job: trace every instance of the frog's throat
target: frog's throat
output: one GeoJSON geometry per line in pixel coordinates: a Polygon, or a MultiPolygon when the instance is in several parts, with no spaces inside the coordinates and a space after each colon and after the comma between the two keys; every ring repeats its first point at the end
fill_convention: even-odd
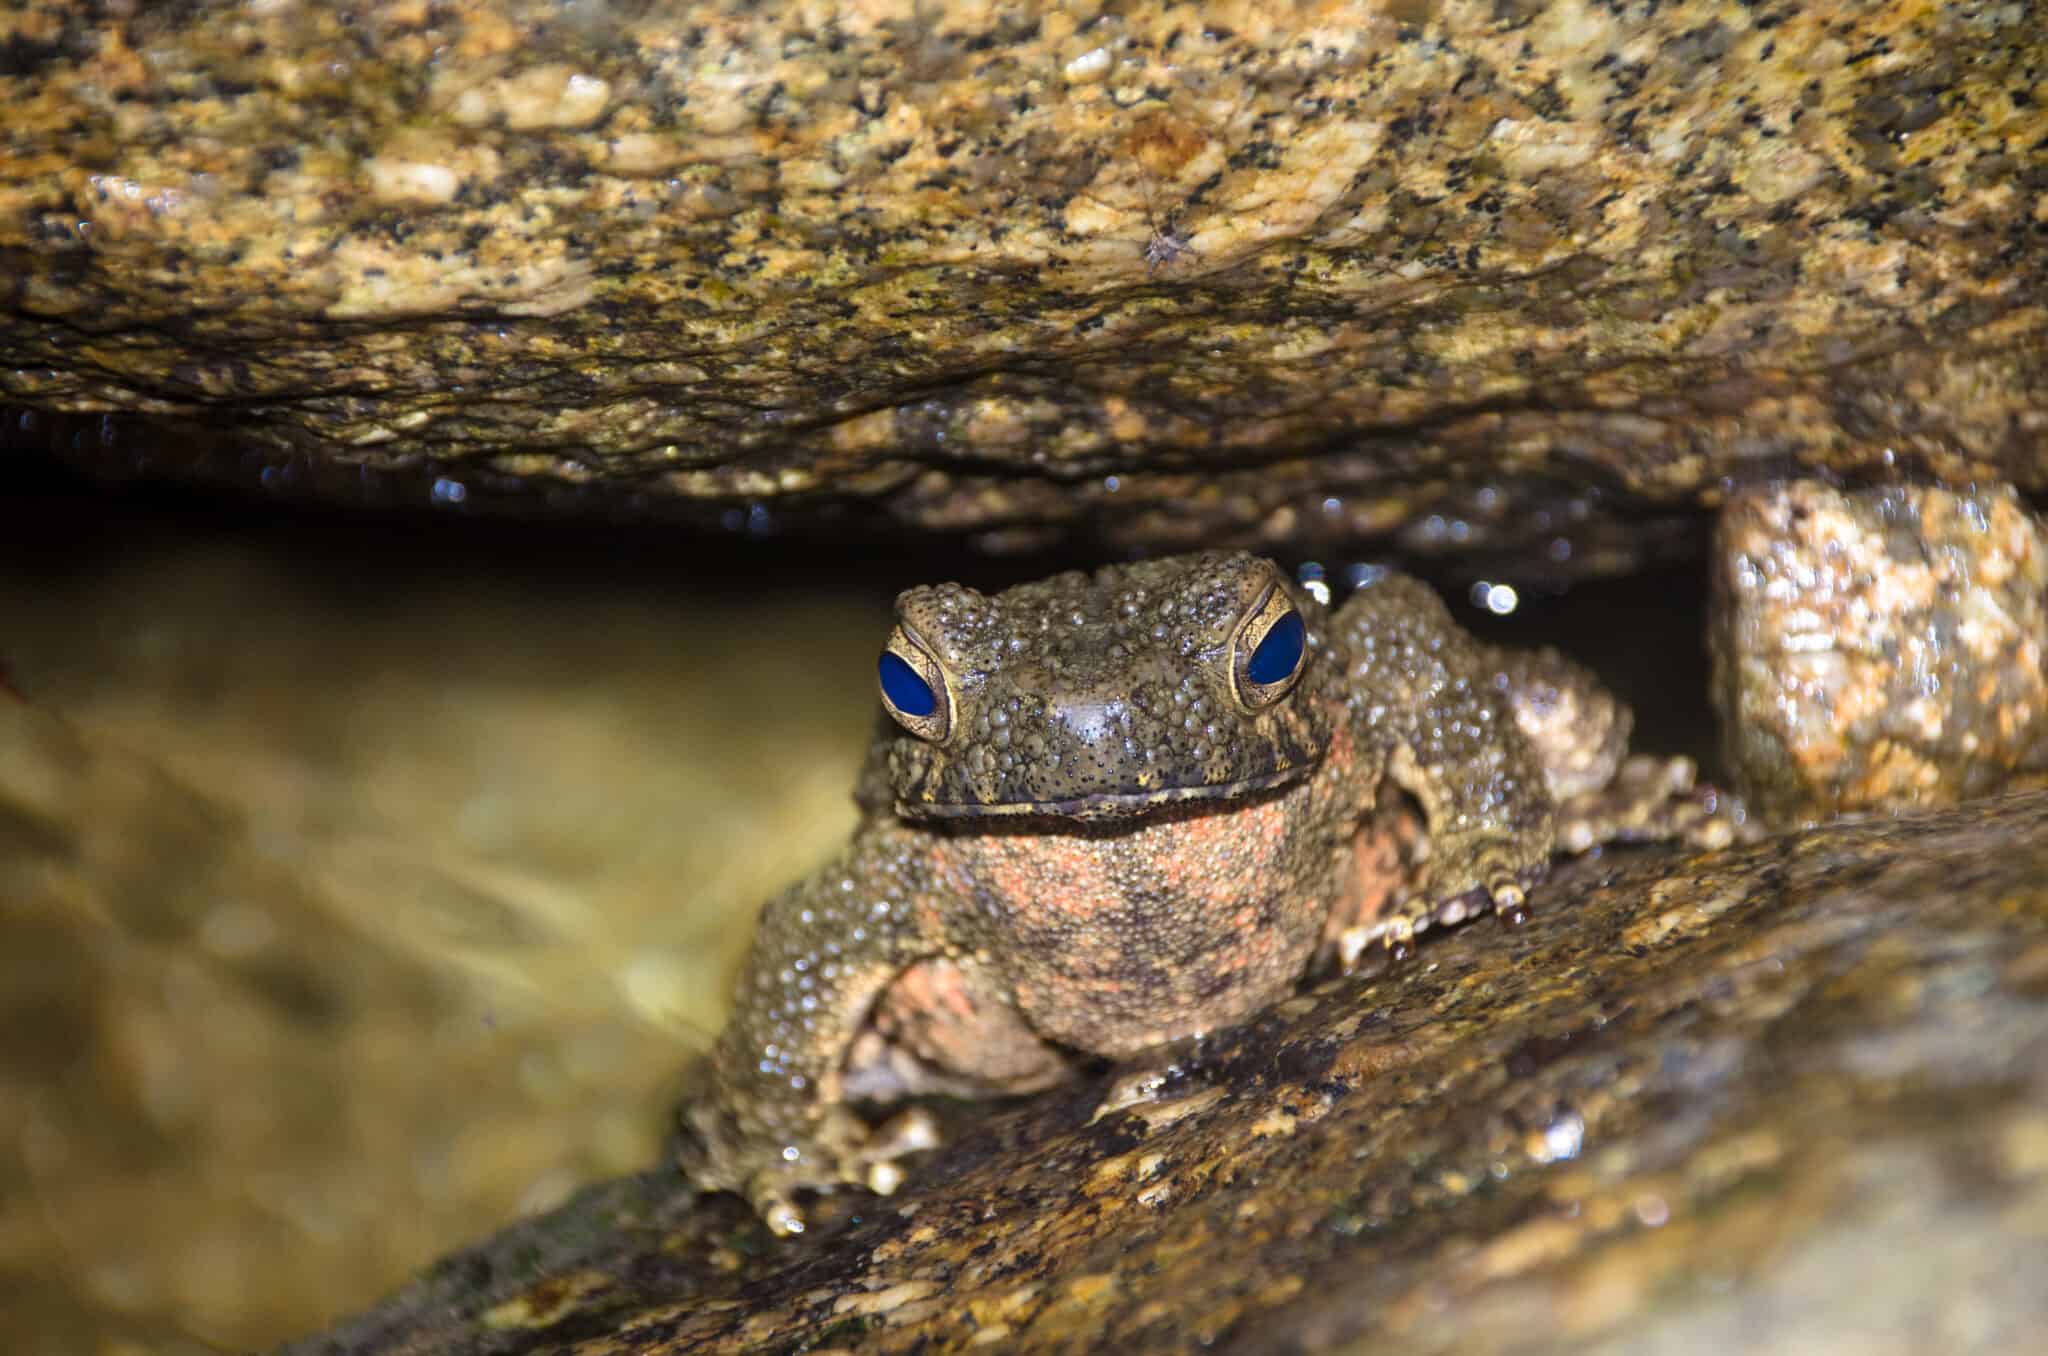
{"type": "Polygon", "coordinates": [[[1297,783],[1314,771],[1316,764],[1311,762],[1245,779],[1139,792],[1102,794],[1061,801],[1021,801],[996,803],[895,801],[898,816],[908,820],[950,820],[1031,816],[1086,820],[1133,819],[1165,806],[1242,799],[1297,783]]]}

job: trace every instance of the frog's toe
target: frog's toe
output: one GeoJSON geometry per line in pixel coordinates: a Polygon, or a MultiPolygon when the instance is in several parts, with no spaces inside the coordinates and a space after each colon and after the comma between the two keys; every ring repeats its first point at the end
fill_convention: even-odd
{"type": "Polygon", "coordinates": [[[1379,929],[1371,924],[1361,924],[1342,929],[1334,938],[1334,949],[1338,973],[1347,975],[1356,971],[1378,935],[1379,929]]]}
{"type": "MultiPolygon", "coordinates": [[[[1529,891],[1543,873],[1542,865],[1516,868],[1503,864],[1514,860],[1505,854],[1492,870],[1480,873],[1480,883],[1448,894],[1423,888],[1388,915],[1341,930],[1333,939],[1338,972],[1348,974],[1361,968],[1376,946],[1396,963],[1412,955],[1418,936],[1434,927],[1454,927],[1491,909],[1511,923],[1521,923],[1530,916],[1529,891]]],[[[1471,872],[1461,872],[1457,879],[1470,880],[1471,872]]]]}
{"type": "Polygon", "coordinates": [[[729,1191],[741,1197],[774,1235],[785,1237],[804,1233],[807,1220],[795,1200],[798,1190],[819,1186],[816,1164],[790,1149],[769,1153],[756,1141],[717,1140],[700,1134],[696,1144],[687,1148],[679,1163],[685,1176],[702,1192],[729,1191]]]}
{"type": "Polygon", "coordinates": [[[1520,924],[1531,916],[1530,891],[1542,874],[1542,868],[1526,868],[1518,871],[1499,871],[1488,876],[1484,885],[1436,902],[1431,906],[1422,926],[1455,926],[1489,910],[1510,924],[1520,924]]]}
{"type": "Polygon", "coordinates": [[[1529,835],[1511,835],[1455,845],[1429,864],[1419,895],[1427,903],[1424,912],[1432,923],[1450,926],[1490,907],[1502,910],[1526,906],[1528,889],[1542,876],[1548,865],[1547,843],[1529,835]]]}
{"type": "Polygon", "coordinates": [[[1130,1108],[1156,1102],[1180,1071],[1173,1063],[1147,1065],[1122,1074],[1105,1091],[1090,1118],[1090,1124],[1130,1108]]]}
{"type": "Polygon", "coordinates": [[[937,1143],[936,1127],[926,1112],[905,1112],[875,1132],[845,1108],[831,1107],[809,1124],[797,1127],[741,1118],[711,1105],[700,1104],[687,1108],[682,1119],[686,1133],[678,1160],[683,1173],[704,1191],[731,1190],[744,1197],[771,1232],[784,1237],[805,1232],[805,1216],[797,1201],[800,1191],[829,1191],[844,1185],[863,1186],[884,1195],[904,1180],[893,1159],[937,1143]]]}
{"type": "Polygon", "coordinates": [[[806,1221],[786,1190],[779,1185],[764,1185],[749,1194],[749,1200],[757,1215],[776,1236],[783,1237],[798,1235],[805,1231],[806,1221]]]}
{"type": "Polygon", "coordinates": [[[1404,959],[1411,953],[1417,920],[1411,912],[1401,912],[1349,927],[1338,932],[1332,941],[1338,973],[1348,975],[1362,969],[1378,948],[1391,963],[1404,959]]]}
{"type": "Polygon", "coordinates": [[[821,1129],[817,1139],[791,1159],[785,1149],[783,1158],[763,1168],[753,1178],[747,1194],[758,1215],[778,1236],[803,1232],[805,1220],[793,1197],[800,1188],[826,1193],[842,1185],[861,1186],[879,1196],[892,1195],[908,1177],[898,1159],[937,1147],[941,1141],[937,1121],[925,1108],[915,1107],[904,1110],[871,1131],[849,1112],[836,1112],[821,1129]]]}
{"type": "Polygon", "coordinates": [[[912,1107],[896,1114],[873,1131],[857,1155],[863,1184],[877,1195],[892,1195],[905,1179],[905,1173],[897,1160],[907,1155],[936,1148],[942,1142],[936,1119],[923,1107],[912,1107]]]}
{"type": "Polygon", "coordinates": [[[1438,920],[1437,912],[1421,897],[1414,897],[1387,916],[1342,930],[1334,940],[1339,973],[1349,974],[1361,969],[1377,949],[1389,963],[1399,963],[1413,954],[1417,936],[1438,920]]]}

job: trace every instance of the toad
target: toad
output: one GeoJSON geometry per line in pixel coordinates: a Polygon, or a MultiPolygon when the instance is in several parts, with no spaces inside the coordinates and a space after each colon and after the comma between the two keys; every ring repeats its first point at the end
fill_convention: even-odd
{"type": "Polygon", "coordinates": [[[838,859],[765,906],[729,1020],[682,1115],[691,1142],[683,1165],[700,1187],[740,1191],[778,1234],[802,1230],[797,1191],[852,1183],[887,1193],[903,1178],[896,1157],[934,1142],[929,1118],[912,1111],[874,1130],[849,1105],[933,1093],[990,1097],[1044,1089],[1090,1057],[1120,1058],[1233,1025],[1290,993],[1316,968],[1349,968],[1377,942],[1400,954],[1418,932],[1490,909],[1519,912],[1554,854],[1621,838],[1680,836],[1708,845],[1731,837],[1731,817],[1693,787],[1690,762],[1625,757],[1630,713],[1586,672],[1553,651],[1501,652],[1461,631],[1427,585],[1388,573],[1331,611],[1270,562],[1240,553],[1208,553],[1065,574],[988,596],[952,583],[904,592],[878,665],[884,719],[856,791],[862,822],[838,859]],[[1373,887],[1387,801],[1404,792],[1423,830],[1403,891],[1373,887]]]}

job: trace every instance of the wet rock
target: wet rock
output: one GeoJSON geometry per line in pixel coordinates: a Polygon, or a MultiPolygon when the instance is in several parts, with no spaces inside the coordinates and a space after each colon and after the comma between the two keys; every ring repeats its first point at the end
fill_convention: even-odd
{"type": "Polygon", "coordinates": [[[736,1198],[691,1199],[663,1172],[611,1184],[440,1265],[380,1309],[290,1349],[295,1354],[554,1352],[1038,1350],[1463,1351],[1710,1349],[1767,1330],[1804,1349],[1878,1349],[1895,1334],[1941,1332],[1949,1350],[2027,1350],[2048,1336],[2048,997],[2048,793],[1882,822],[1842,823],[1708,856],[1653,849],[1568,865],[1537,894],[1538,914],[1518,929],[1480,922],[1434,938],[1406,966],[1308,993],[1181,1060],[1147,1096],[1102,1113],[1111,1074],[976,1120],[895,1198],[834,1197],[821,1227],[797,1242],[772,1242],[736,1198]]]}
{"type": "Polygon", "coordinates": [[[2048,785],[2048,544],[2039,521],[2009,489],[1894,488],[1849,494],[1810,481],[1748,493],[1732,501],[1720,519],[1713,565],[1713,694],[1722,724],[1724,755],[1751,807],[1779,825],[1818,821],[1840,813],[1948,805],[2003,788],[2048,785]]]}
{"type": "Polygon", "coordinates": [[[1690,529],[1725,486],[1811,467],[2042,487],[2048,245],[2039,222],[2048,102],[2032,95],[2048,36],[2026,5],[1540,7],[1476,1],[1253,10],[1204,26],[1184,7],[1140,3],[1040,18],[908,4],[807,15],[733,4],[670,9],[512,1],[110,7],[24,0],[0,37],[0,397],[18,405],[7,436],[101,468],[200,475],[320,496],[475,507],[503,496],[533,508],[685,510],[740,531],[911,523],[1017,548],[1069,534],[1116,546],[1335,545],[1392,538],[1410,552],[1499,552],[1564,573],[1604,572],[1697,544],[1690,529]]]}

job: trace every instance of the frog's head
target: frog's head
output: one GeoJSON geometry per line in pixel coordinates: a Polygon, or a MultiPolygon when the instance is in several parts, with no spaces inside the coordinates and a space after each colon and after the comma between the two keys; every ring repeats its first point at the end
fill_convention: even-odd
{"type": "Polygon", "coordinates": [[[1065,574],[989,596],[952,584],[911,589],[897,599],[898,622],[879,660],[882,702],[901,730],[890,745],[889,774],[898,813],[917,820],[1034,814],[1089,819],[1135,816],[1167,803],[1240,798],[1300,780],[1318,765],[1330,742],[1330,662],[1323,648],[1323,611],[1270,562],[1240,553],[1209,553],[1065,574]]]}

